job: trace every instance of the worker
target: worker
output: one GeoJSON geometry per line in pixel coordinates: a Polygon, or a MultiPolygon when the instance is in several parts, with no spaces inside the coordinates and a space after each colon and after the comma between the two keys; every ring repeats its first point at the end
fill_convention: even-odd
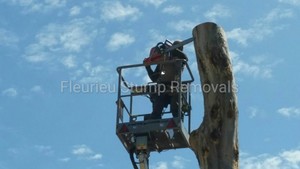
{"type": "MultiPolygon", "coordinates": [[[[172,92],[165,92],[165,90],[171,89],[173,84],[178,84],[179,77],[182,71],[184,66],[184,62],[180,63],[181,62],[169,62],[165,63],[161,63],[157,64],[155,69],[153,71],[150,65],[145,65],[148,75],[153,82],[157,83],[158,88],[156,93],[150,95],[150,99],[152,103],[152,109],[153,109],[151,114],[150,119],[161,119],[163,109],[166,108],[170,103],[170,110],[172,113],[173,117],[178,117],[178,94],[176,90],[172,92]]],[[[183,52],[183,46],[177,48],[173,50],[168,54],[164,54],[159,51],[163,51],[168,46],[164,45],[158,46],[151,49],[149,58],[144,59],[144,63],[151,63],[151,61],[175,60],[181,59],[187,61],[188,59],[183,52]]],[[[177,45],[181,41],[176,41],[171,45],[177,45]]]]}

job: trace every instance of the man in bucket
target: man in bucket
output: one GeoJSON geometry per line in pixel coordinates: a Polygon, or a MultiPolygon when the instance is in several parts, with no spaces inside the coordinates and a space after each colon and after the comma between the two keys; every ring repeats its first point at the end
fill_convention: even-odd
{"type": "MultiPolygon", "coordinates": [[[[172,84],[177,84],[180,75],[184,68],[184,64],[188,59],[183,52],[183,45],[167,53],[163,52],[166,48],[170,47],[168,44],[159,42],[156,46],[151,49],[149,57],[144,59],[144,62],[148,75],[153,82],[157,83],[158,89],[157,87],[158,92],[154,94],[150,94],[150,99],[152,103],[152,110],[151,117],[147,117],[144,119],[161,119],[163,109],[166,108],[170,103],[170,110],[172,113],[173,117],[178,117],[178,94],[176,90],[169,90],[173,92],[166,92],[164,91],[170,89],[172,84]],[[153,62],[161,62],[157,64],[155,69],[153,71],[150,65],[146,65],[153,62]],[[182,58],[183,62],[168,62],[164,63],[163,61],[177,60],[182,58]]],[[[175,45],[181,42],[180,41],[176,41],[170,45],[175,45]]]]}

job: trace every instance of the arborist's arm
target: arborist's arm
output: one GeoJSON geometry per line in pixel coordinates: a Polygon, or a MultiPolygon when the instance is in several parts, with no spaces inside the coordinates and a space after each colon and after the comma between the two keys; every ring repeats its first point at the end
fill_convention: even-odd
{"type": "MultiPolygon", "coordinates": [[[[154,71],[152,69],[150,65],[146,65],[145,67],[147,71],[149,77],[152,81],[153,82],[157,82],[158,79],[160,75],[160,70],[158,64],[156,67],[154,71]]],[[[145,58],[144,63],[147,63],[145,58]]]]}
{"type": "Polygon", "coordinates": [[[177,49],[173,50],[170,52],[172,57],[176,58],[177,59],[182,59],[188,61],[188,58],[185,53],[184,53],[180,50],[177,49]]]}

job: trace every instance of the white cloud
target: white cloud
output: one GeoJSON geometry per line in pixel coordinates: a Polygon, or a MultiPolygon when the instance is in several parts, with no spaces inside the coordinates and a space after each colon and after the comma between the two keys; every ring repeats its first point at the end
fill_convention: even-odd
{"type": "Polygon", "coordinates": [[[35,145],[34,148],[36,150],[40,153],[41,153],[45,155],[51,155],[55,152],[54,151],[51,146],[39,145],[35,145]]]}
{"type": "Polygon", "coordinates": [[[105,81],[108,82],[110,78],[106,76],[110,75],[109,74],[108,72],[110,71],[108,68],[102,65],[93,65],[89,62],[86,62],[82,64],[82,68],[80,69],[79,70],[79,74],[75,75],[77,79],[78,78],[79,78],[79,82],[82,83],[99,83],[103,81],[103,80],[107,80],[105,81]]]}
{"type": "Polygon", "coordinates": [[[228,39],[232,39],[236,41],[240,44],[244,46],[247,46],[249,39],[251,39],[253,34],[255,34],[255,30],[251,29],[246,30],[241,28],[234,28],[234,29],[226,33],[226,35],[228,39]]]}
{"type": "Polygon", "coordinates": [[[300,150],[296,149],[297,150],[293,150],[285,151],[277,155],[270,155],[264,154],[256,156],[242,155],[240,161],[240,168],[245,169],[299,169],[300,167],[300,150]]]}
{"type": "Polygon", "coordinates": [[[52,7],[62,7],[66,5],[67,0],[47,0],[43,1],[46,2],[44,3],[52,7]]]}
{"type": "Polygon", "coordinates": [[[289,9],[286,9],[276,8],[272,10],[263,18],[261,20],[268,23],[269,21],[269,23],[277,20],[291,18],[295,15],[294,14],[293,10],[289,9]]]}
{"type": "Polygon", "coordinates": [[[286,151],[280,154],[280,156],[286,160],[293,168],[300,168],[300,150],[289,150],[291,151],[286,151]]]}
{"type": "MultiPolygon", "coordinates": [[[[53,36],[56,38],[52,44],[50,45],[52,46],[56,44],[57,40],[60,46],[61,44],[65,50],[73,52],[77,52],[81,51],[82,47],[86,46],[87,45],[96,37],[98,32],[97,29],[94,29],[96,25],[95,26],[96,21],[92,18],[86,17],[88,18],[76,19],[72,20],[71,22],[65,25],[49,25],[48,29],[40,35],[41,36],[45,36],[50,39],[50,42],[52,40],[53,36]],[[57,35],[55,32],[58,31],[57,35]]],[[[41,44],[42,43],[42,39],[40,39],[41,44]]],[[[39,38],[39,34],[38,37],[39,38]]]]}
{"type": "Polygon", "coordinates": [[[158,163],[151,167],[150,165],[150,168],[157,169],[168,169],[168,167],[167,162],[158,162],[158,163]]]}
{"type": "Polygon", "coordinates": [[[91,62],[86,61],[81,65],[79,67],[76,71],[72,73],[72,77],[71,79],[80,82],[78,83],[89,84],[103,83],[107,83],[111,82],[111,77],[112,79],[111,72],[111,68],[108,66],[102,63],[102,64],[93,65],[91,62]]]}
{"type": "Polygon", "coordinates": [[[180,6],[176,6],[172,5],[173,6],[168,6],[163,9],[162,12],[165,13],[172,15],[176,15],[182,13],[183,11],[181,7],[180,6]]]}
{"type": "Polygon", "coordinates": [[[7,151],[8,153],[14,156],[15,156],[19,154],[20,154],[20,149],[16,148],[9,148],[7,151]]]}
{"type": "Polygon", "coordinates": [[[75,56],[71,55],[63,58],[62,57],[61,63],[62,61],[62,64],[68,68],[73,68],[77,66],[75,56]]]}
{"type": "Polygon", "coordinates": [[[155,6],[156,8],[163,4],[163,3],[167,1],[168,0],[137,0],[139,1],[146,5],[150,4],[151,5],[155,6]]]}
{"type": "Polygon", "coordinates": [[[17,90],[14,88],[9,88],[4,90],[3,89],[2,94],[3,96],[14,97],[16,97],[18,94],[17,90]]]}
{"type": "MultiPolygon", "coordinates": [[[[247,113],[249,119],[260,118],[265,118],[267,115],[266,111],[264,109],[253,106],[254,107],[249,107],[246,113],[247,113]]],[[[265,138],[268,139],[270,138],[265,138]]]]}
{"type": "Polygon", "coordinates": [[[153,30],[149,30],[149,33],[151,38],[151,42],[149,42],[149,47],[146,48],[146,51],[148,55],[150,50],[153,46],[154,46],[159,42],[163,41],[168,38],[167,37],[167,36],[162,34],[160,31],[152,29],[153,30]]]}
{"type": "MultiPolygon", "coordinates": [[[[97,22],[94,18],[86,17],[88,18],[74,19],[68,23],[64,24],[55,24],[53,23],[46,26],[41,32],[36,35],[36,43],[31,44],[27,47],[25,52],[24,57],[27,61],[35,63],[38,62],[53,61],[53,60],[57,61],[61,61],[61,55],[65,55],[69,53],[78,53],[82,51],[82,49],[92,42],[101,31],[97,27],[97,22]]],[[[73,65],[67,64],[66,66],[71,66],[73,65]]],[[[69,61],[68,63],[72,60],[64,60],[69,61]]],[[[66,61],[62,63],[67,63],[66,61]]]]}
{"type": "Polygon", "coordinates": [[[65,0],[46,0],[42,1],[36,0],[2,0],[5,2],[12,5],[16,5],[20,6],[24,8],[23,12],[27,13],[32,12],[46,12],[55,9],[60,8],[65,6],[67,1],[65,0]]]}
{"type": "Polygon", "coordinates": [[[252,119],[256,117],[258,113],[258,109],[254,107],[251,107],[250,109],[250,113],[249,118],[252,119]]]}
{"type": "Polygon", "coordinates": [[[95,1],[86,1],[82,3],[82,7],[85,7],[86,9],[86,7],[94,9],[96,9],[93,7],[97,6],[97,2],[95,1]]]}
{"type": "Polygon", "coordinates": [[[292,18],[294,15],[293,11],[289,9],[275,8],[270,11],[267,15],[261,18],[257,19],[251,27],[246,29],[240,28],[235,28],[230,31],[226,32],[227,38],[231,39],[244,46],[248,45],[249,41],[258,41],[262,40],[266,37],[271,35],[276,31],[284,29],[284,25],[274,25],[274,21],[290,18],[292,18]]]}
{"type": "Polygon", "coordinates": [[[274,32],[274,31],[282,29],[282,27],[278,27],[274,26],[272,29],[271,26],[267,24],[259,23],[261,24],[254,24],[253,27],[249,28],[250,29],[235,28],[232,30],[226,33],[228,39],[231,39],[235,41],[243,46],[247,46],[249,43],[249,41],[260,41],[264,39],[266,37],[273,34],[274,32]]]}
{"type": "MultiPolygon", "coordinates": [[[[69,22],[64,24],[60,24],[52,23],[46,26],[35,36],[36,40],[34,43],[28,45],[23,56],[28,62],[39,64],[44,64],[47,66],[57,68],[57,66],[62,66],[68,70],[72,80],[77,80],[83,83],[95,82],[99,82],[104,79],[110,79],[109,73],[110,75],[112,70],[107,68],[112,64],[103,64],[103,62],[98,65],[91,65],[89,60],[91,60],[86,54],[90,51],[92,42],[98,37],[104,33],[104,29],[99,28],[99,21],[93,18],[89,17],[84,17],[86,18],[73,19],[69,22]],[[86,69],[83,65],[90,64],[90,69],[86,69]]],[[[118,48],[127,45],[133,41],[132,37],[129,37],[127,40],[121,39],[121,43],[118,38],[115,43],[111,42],[110,47],[118,48]]],[[[107,62],[108,58],[104,61],[107,62]]]]}
{"type": "Polygon", "coordinates": [[[215,22],[217,19],[218,18],[225,18],[231,16],[231,12],[229,8],[225,6],[220,4],[215,4],[217,5],[214,5],[211,9],[206,12],[205,12],[204,16],[208,19],[215,22]]]}
{"type": "Polygon", "coordinates": [[[180,156],[174,156],[174,159],[170,162],[161,161],[156,163],[152,166],[150,166],[150,168],[159,169],[168,169],[170,165],[171,167],[169,168],[176,169],[185,169],[186,167],[186,163],[187,163],[191,160],[188,160],[180,156]]]}
{"type": "Polygon", "coordinates": [[[46,61],[50,59],[49,54],[48,52],[45,52],[44,47],[42,45],[36,44],[32,44],[28,46],[26,50],[26,54],[24,56],[27,61],[35,63],[42,62],[46,61]]]}
{"type": "Polygon", "coordinates": [[[107,48],[111,51],[115,51],[122,47],[123,46],[127,46],[135,42],[135,38],[132,36],[128,34],[117,32],[119,33],[114,33],[110,38],[109,43],[108,41],[107,48]]]}
{"type": "Polygon", "coordinates": [[[265,57],[263,56],[256,57],[256,59],[251,61],[247,61],[247,62],[241,59],[238,54],[232,51],[230,51],[231,61],[232,59],[233,69],[234,73],[247,75],[248,76],[264,78],[271,78],[273,75],[273,67],[275,67],[279,62],[280,64],[281,60],[276,60],[270,63],[270,62],[265,61],[265,57]]]}
{"type": "Polygon", "coordinates": [[[130,20],[136,20],[141,14],[141,13],[138,8],[130,6],[131,5],[124,6],[121,2],[117,1],[114,2],[110,1],[109,2],[105,2],[102,8],[101,18],[104,20],[124,20],[128,18],[130,18],[130,20]]]}
{"type": "Polygon", "coordinates": [[[59,161],[64,162],[68,162],[72,159],[68,157],[66,157],[64,158],[59,159],[59,161]]]}
{"type": "Polygon", "coordinates": [[[290,9],[286,9],[278,7],[276,8],[275,8],[270,11],[263,17],[257,20],[256,22],[260,23],[261,22],[265,22],[261,24],[263,24],[270,23],[277,20],[285,19],[294,17],[294,12],[290,9]]]}
{"type": "Polygon", "coordinates": [[[93,153],[93,152],[88,146],[84,145],[78,145],[74,146],[74,147],[72,151],[72,154],[77,155],[89,155],[93,153]]]}
{"type": "Polygon", "coordinates": [[[43,91],[42,87],[38,85],[33,86],[30,90],[30,91],[37,93],[42,93],[43,91]]]}
{"type": "Polygon", "coordinates": [[[300,0],[278,0],[279,2],[288,4],[296,6],[300,6],[300,0]]]}
{"type": "Polygon", "coordinates": [[[286,117],[300,117],[300,108],[290,107],[286,107],[278,109],[278,113],[286,117]]]}
{"type": "Polygon", "coordinates": [[[69,25],[65,27],[64,28],[59,39],[64,48],[65,49],[69,51],[79,52],[82,48],[83,47],[89,44],[96,36],[98,31],[89,29],[89,25],[85,25],[88,24],[91,22],[94,22],[92,18],[89,22],[89,20],[86,21],[82,20],[75,20],[69,25]]]}
{"type": "Polygon", "coordinates": [[[186,31],[191,32],[191,31],[197,24],[198,23],[187,20],[178,20],[180,21],[172,22],[171,22],[168,24],[170,28],[174,29],[175,30],[180,32],[182,31],[186,31]]]}
{"type": "Polygon", "coordinates": [[[77,159],[84,160],[101,160],[103,156],[102,154],[98,153],[94,153],[94,152],[91,148],[86,145],[82,144],[84,145],[77,145],[73,147],[72,154],[77,156],[79,158],[77,159]]]}
{"type": "Polygon", "coordinates": [[[71,16],[75,16],[80,14],[81,10],[81,8],[77,6],[73,6],[70,10],[69,16],[70,15],[71,16]]]}
{"type": "Polygon", "coordinates": [[[90,160],[98,160],[102,159],[102,154],[95,154],[89,157],[87,158],[90,160]]]}
{"type": "Polygon", "coordinates": [[[265,78],[271,78],[272,76],[272,69],[259,65],[252,65],[243,61],[240,60],[235,64],[233,69],[235,72],[239,72],[247,75],[251,75],[255,77],[259,77],[258,76],[265,78]]]}
{"type": "Polygon", "coordinates": [[[19,42],[19,38],[12,32],[2,28],[0,28],[0,46],[14,46],[19,42]]]}
{"type": "Polygon", "coordinates": [[[179,156],[174,156],[174,162],[173,160],[171,164],[174,169],[184,169],[185,167],[185,163],[189,161],[184,158],[179,156]]]}

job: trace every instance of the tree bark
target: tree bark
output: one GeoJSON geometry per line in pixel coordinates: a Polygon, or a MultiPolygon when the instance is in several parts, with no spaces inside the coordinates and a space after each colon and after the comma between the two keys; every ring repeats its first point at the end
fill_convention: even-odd
{"type": "Polygon", "coordinates": [[[237,89],[234,78],[230,59],[228,51],[228,47],[225,35],[223,29],[214,23],[204,23],[195,27],[193,30],[194,43],[202,89],[204,100],[204,115],[202,123],[199,128],[193,131],[190,136],[190,145],[198,160],[199,166],[202,169],[238,169],[239,152],[238,143],[238,116],[237,99],[236,95],[237,89]]]}

